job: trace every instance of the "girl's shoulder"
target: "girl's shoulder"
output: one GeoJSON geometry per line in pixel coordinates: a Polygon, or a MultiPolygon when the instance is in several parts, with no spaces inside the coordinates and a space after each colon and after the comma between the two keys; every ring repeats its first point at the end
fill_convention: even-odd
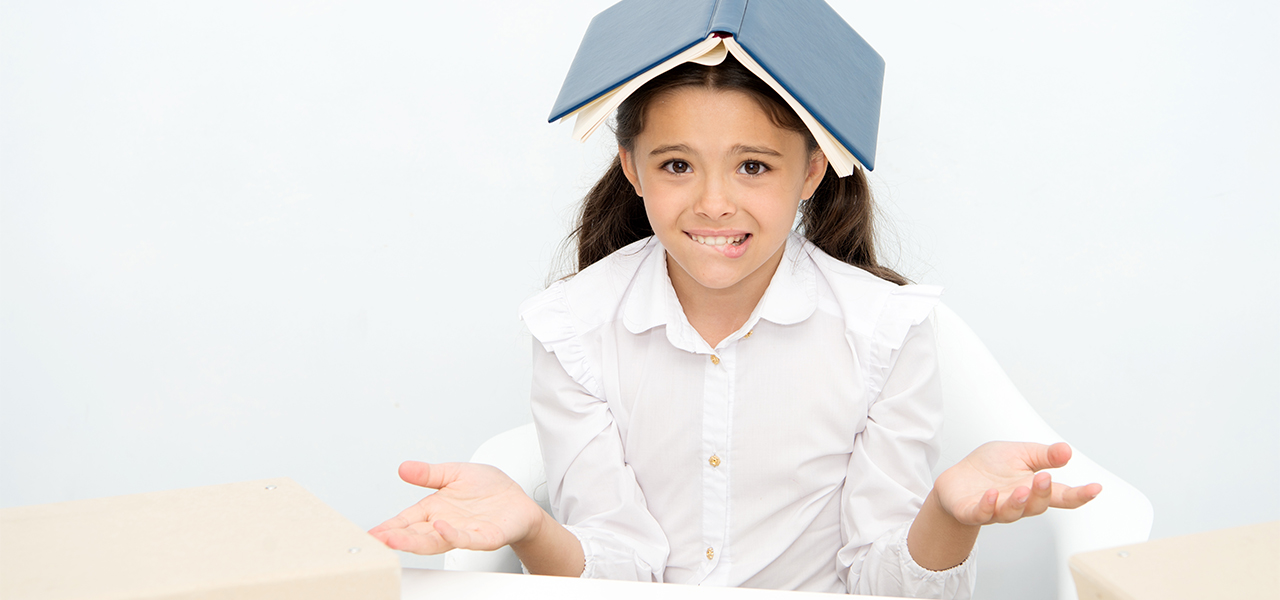
{"type": "Polygon", "coordinates": [[[939,303],[942,290],[940,286],[915,284],[901,285],[885,280],[865,270],[834,258],[806,240],[804,246],[805,253],[811,258],[825,292],[820,295],[827,310],[841,314],[847,328],[851,333],[873,339],[878,343],[891,350],[899,347],[909,328],[926,320],[939,303]]]}
{"type": "Polygon", "coordinates": [[[569,339],[617,318],[625,296],[636,280],[637,274],[647,261],[661,258],[661,247],[654,237],[647,237],[622,248],[574,275],[554,282],[546,289],[525,301],[519,308],[520,317],[534,336],[548,348],[558,342],[569,339]]]}

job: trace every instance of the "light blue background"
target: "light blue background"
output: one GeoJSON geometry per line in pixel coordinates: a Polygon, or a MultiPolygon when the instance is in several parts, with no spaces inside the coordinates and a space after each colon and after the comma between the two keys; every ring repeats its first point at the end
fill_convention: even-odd
{"type": "MultiPolygon", "coordinates": [[[[606,135],[579,146],[566,125],[544,123],[587,21],[610,2],[26,2],[0,1],[0,507],[42,503],[289,475],[364,528],[376,525],[422,495],[395,477],[400,460],[461,461],[492,434],[528,421],[529,341],[515,315],[518,304],[546,284],[576,202],[610,158],[606,135]]],[[[836,0],[831,3],[887,59],[878,166],[871,178],[884,214],[886,259],[913,280],[947,286],[945,300],[979,333],[1029,400],[1066,439],[1149,495],[1156,508],[1154,538],[1280,519],[1280,323],[1278,319],[1280,232],[1277,6],[1273,1],[873,2],[836,0]]]]}

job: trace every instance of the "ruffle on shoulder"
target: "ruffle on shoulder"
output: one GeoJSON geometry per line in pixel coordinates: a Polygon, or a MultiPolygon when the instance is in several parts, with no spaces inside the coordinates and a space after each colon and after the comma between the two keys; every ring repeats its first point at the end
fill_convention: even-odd
{"type": "Polygon", "coordinates": [[[554,353],[568,374],[589,392],[603,398],[603,388],[594,373],[582,335],[617,319],[624,298],[640,265],[649,254],[659,247],[650,236],[628,245],[569,278],[557,281],[542,292],[525,301],[519,308],[520,316],[533,336],[548,351],[554,353]]]}
{"type": "Polygon", "coordinates": [[[554,354],[569,376],[582,385],[590,393],[598,397],[603,397],[603,390],[590,365],[585,346],[581,341],[579,328],[565,296],[566,280],[555,281],[548,289],[524,302],[519,309],[520,315],[533,336],[548,351],[554,354]]]}
{"type": "Polygon", "coordinates": [[[572,315],[565,298],[564,289],[567,280],[560,280],[554,282],[546,289],[522,303],[519,309],[520,319],[525,322],[531,333],[548,351],[553,351],[555,345],[576,336],[577,332],[572,319],[572,315]]]}
{"type": "Polygon", "coordinates": [[[920,324],[928,318],[939,303],[942,290],[941,286],[927,285],[895,286],[890,292],[874,330],[874,343],[869,357],[868,388],[870,398],[878,398],[893,366],[895,352],[901,348],[911,328],[920,324]]]}
{"type": "Polygon", "coordinates": [[[926,320],[940,301],[942,287],[932,285],[909,285],[901,286],[879,278],[864,270],[835,259],[810,244],[810,254],[833,292],[846,323],[846,330],[855,353],[865,357],[866,368],[864,374],[869,398],[877,400],[892,368],[896,351],[901,348],[911,328],[926,320]]]}

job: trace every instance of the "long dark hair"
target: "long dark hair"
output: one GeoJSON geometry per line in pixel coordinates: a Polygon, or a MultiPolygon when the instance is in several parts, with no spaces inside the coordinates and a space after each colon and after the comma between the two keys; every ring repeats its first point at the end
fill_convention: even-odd
{"type": "MultiPolygon", "coordinates": [[[[856,167],[852,175],[842,178],[829,166],[812,197],[801,203],[800,233],[829,255],[899,285],[907,284],[907,280],[892,270],[877,263],[873,223],[874,209],[869,187],[861,168],[856,167]]],[[[708,66],[686,63],[650,81],[622,102],[617,111],[613,129],[619,146],[632,152],[636,138],[644,129],[645,111],[653,99],[680,87],[691,86],[744,92],[758,103],[776,126],[803,134],[810,152],[817,151],[817,142],[802,121],[777,93],[729,55],[719,66],[708,66]]],[[[625,246],[653,234],[643,203],[625,176],[619,158],[615,156],[606,172],[585,196],[573,230],[567,242],[576,246],[577,270],[581,270],[625,246]]]]}

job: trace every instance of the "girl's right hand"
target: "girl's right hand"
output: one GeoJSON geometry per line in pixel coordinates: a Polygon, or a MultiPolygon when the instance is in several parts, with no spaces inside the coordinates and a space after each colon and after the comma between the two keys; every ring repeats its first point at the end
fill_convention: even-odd
{"type": "Polygon", "coordinates": [[[487,465],[468,463],[430,464],[407,460],[399,468],[399,476],[406,482],[438,491],[424,498],[395,517],[371,529],[369,533],[393,549],[422,554],[437,554],[456,548],[476,550],[493,550],[536,537],[544,521],[545,512],[513,481],[499,469],[487,465]]]}

